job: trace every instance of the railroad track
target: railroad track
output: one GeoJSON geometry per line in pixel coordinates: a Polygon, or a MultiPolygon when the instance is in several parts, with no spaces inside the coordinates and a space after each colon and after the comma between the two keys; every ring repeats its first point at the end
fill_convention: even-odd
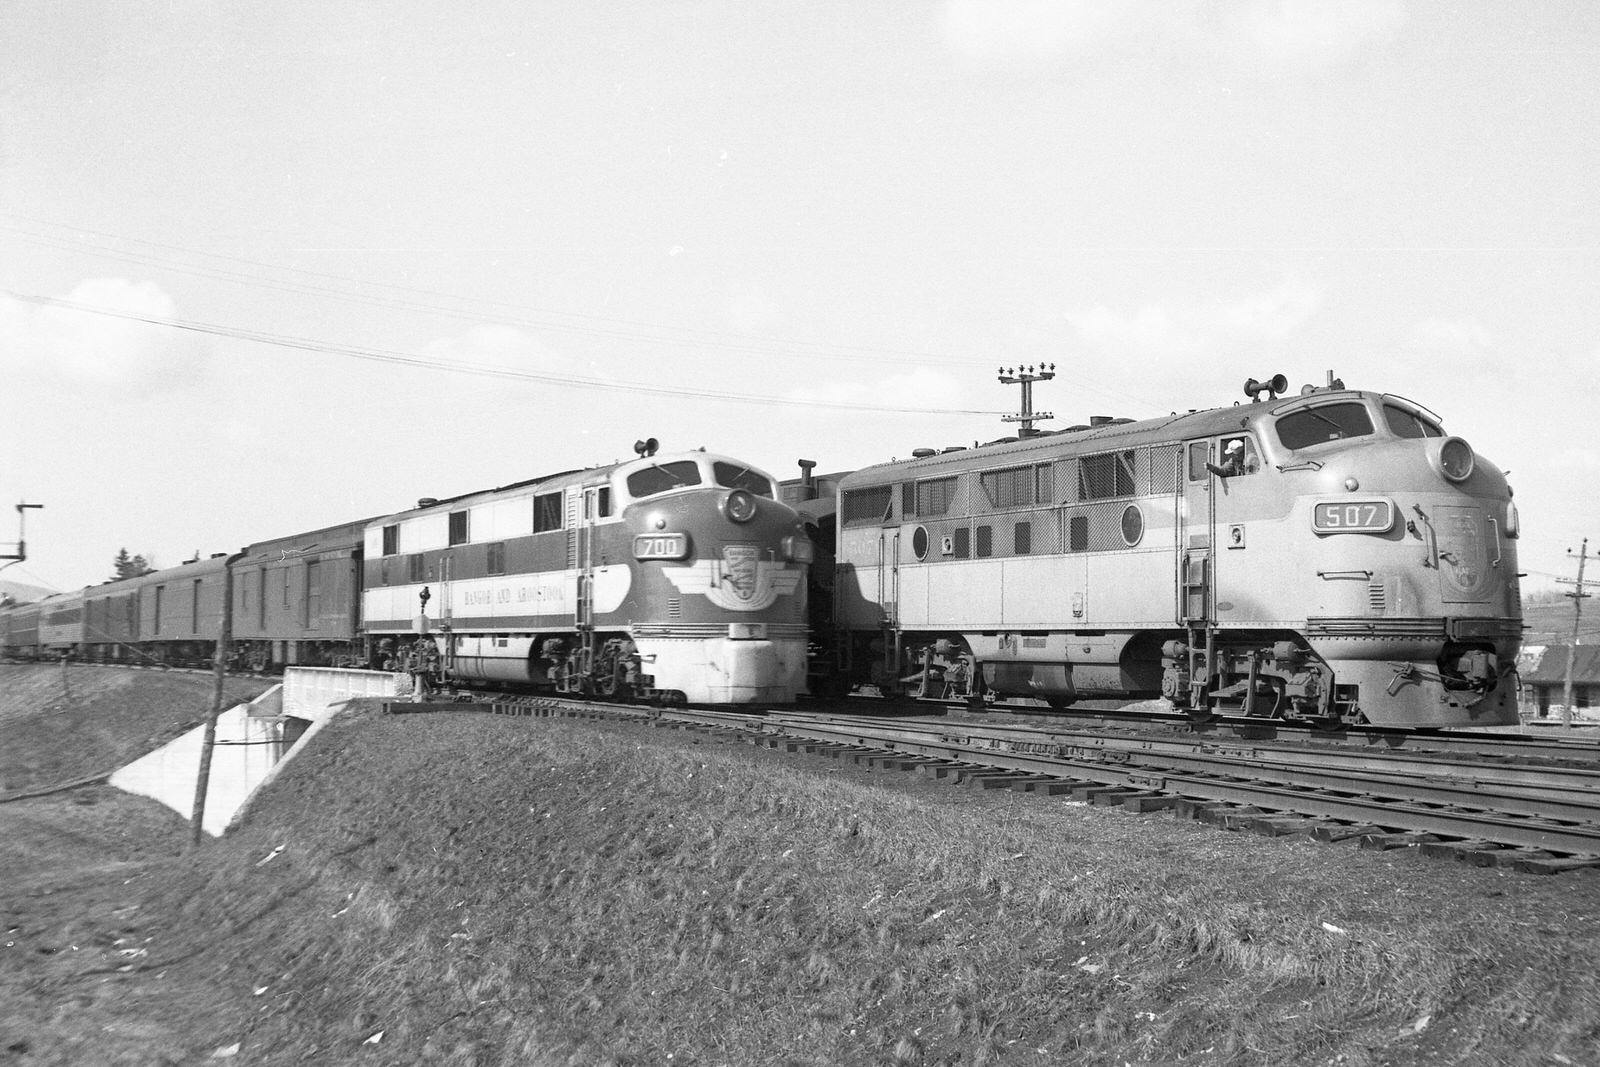
{"type": "MultiPolygon", "coordinates": [[[[1125,733],[1084,727],[779,711],[762,713],[665,709],[543,699],[477,708],[503,713],[625,719],[726,732],[757,743],[853,760],[869,766],[910,771],[990,789],[1005,788],[1145,811],[1166,810],[1230,828],[1332,841],[1356,839],[1367,849],[1418,847],[1425,854],[1540,874],[1600,866],[1600,765],[1591,749],[1587,760],[1526,759],[1487,749],[1460,751],[1373,750],[1281,741],[1254,743],[1233,738],[1125,733]]],[[[464,705],[418,705],[414,710],[460,708],[464,705]]]]}
{"type": "Polygon", "coordinates": [[[1422,731],[1369,725],[1329,727],[1272,719],[1221,716],[1198,722],[1182,714],[1145,710],[1131,711],[1116,707],[1075,706],[1062,711],[1004,703],[986,705],[982,711],[973,711],[960,701],[923,701],[886,704],[881,698],[850,698],[852,705],[868,716],[900,711],[910,715],[947,714],[1039,725],[1092,723],[1107,728],[1161,729],[1216,738],[1234,737],[1247,740],[1302,742],[1379,750],[1398,749],[1454,752],[1496,758],[1540,758],[1600,763],[1600,729],[1590,729],[1588,735],[1541,736],[1502,729],[1446,729],[1422,731]],[[928,710],[930,705],[944,708],[943,712],[928,710]]]}

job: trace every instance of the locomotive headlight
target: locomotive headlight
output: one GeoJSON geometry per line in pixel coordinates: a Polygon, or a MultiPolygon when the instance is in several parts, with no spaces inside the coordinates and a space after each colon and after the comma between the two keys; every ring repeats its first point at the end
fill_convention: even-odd
{"type": "Polygon", "coordinates": [[[1432,456],[1433,462],[1440,474],[1450,481],[1459,483],[1470,477],[1475,468],[1475,457],[1471,446],[1460,437],[1445,437],[1437,450],[1432,456]]]}
{"type": "Polygon", "coordinates": [[[741,524],[749,522],[755,517],[757,508],[754,497],[747,490],[735,489],[729,493],[722,503],[725,514],[731,521],[741,524]]]}
{"type": "Polygon", "coordinates": [[[1355,492],[1359,490],[1360,484],[1357,478],[1351,476],[1344,479],[1344,485],[1347,491],[1355,492]]]}
{"type": "Polygon", "coordinates": [[[809,564],[814,561],[814,546],[808,537],[792,535],[782,539],[781,548],[783,557],[788,561],[809,564]]]}
{"type": "Polygon", "coordinates": [[[1507,504],[1505,534],[1508,539],[1517,539],[1520,535],[1520,519],[1518,510],[1514,502],[1508,500],[1507,504]]]}

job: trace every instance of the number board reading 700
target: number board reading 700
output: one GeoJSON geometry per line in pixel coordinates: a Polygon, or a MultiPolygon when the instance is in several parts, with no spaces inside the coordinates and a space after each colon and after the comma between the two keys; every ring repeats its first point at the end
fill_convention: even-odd
{"type": "Polygon", "coordinates": [[[1314,531],[1320,534],[1345,533],[1381,533],[1389,531],[1394,526],[1394,511],[1392,503],[1386,500],[1324,502],[1314,505],[1312,517],[1314,531]]]}
{"type": "Polygon", "coordinates": [[[633,546],[634,556],[637,560],[680,560],[689,556],[689,541],[687,535],[682,533],[661,533],[635,535],[633,546]]]}

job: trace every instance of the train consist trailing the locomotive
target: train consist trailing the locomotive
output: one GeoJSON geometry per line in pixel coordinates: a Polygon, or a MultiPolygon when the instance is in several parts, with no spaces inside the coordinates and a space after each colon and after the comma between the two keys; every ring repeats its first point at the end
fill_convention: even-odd
{"type": "Polygon", "coordinates": [[[920,694],[1026,696],[1063,707],[1086,697],[1166,697],[1176,709],[1410,727],[1516,723],[1514,662],[1522,634],[1516,552],[1519,519],[1505,475],[1421,406],[1397,396],[1347,389],[1330,375],[1328,384],[1287,397],[1283,376],[1245,386],[1252,403],[1140,421],[1120,419],[968,449],[921,450],[911,459],[855,471],[839,482],[834,608],[838,690],[863,684],[920,694]]]}
{"type": "Polygon", "coordinates": [[[234,556],[221,555],[27,604],[0,608],[0,645],[11,659],[73,658],[106,663],[201,665],[210,662],[221,639],[225,599],[232,596],[232,639],[226,659],[235,667],[262,670],[297,664],[393,668],[426,663],[438,681],[511,683],[536,689],[712,704],[793,701],[804,690],[807,660],[807,574],[813,548],[798,514],[779,500],[774,478],[736,459],[700,451],[657,456],[653,438],[628,462],[563,473],[447,500],[425,499],[413,510],[252,544],[234,556]]]}

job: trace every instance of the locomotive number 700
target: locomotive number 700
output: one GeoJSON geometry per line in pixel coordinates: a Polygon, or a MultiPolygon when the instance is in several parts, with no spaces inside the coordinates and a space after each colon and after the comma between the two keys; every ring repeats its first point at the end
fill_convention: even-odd
{"type": "Polygon", "coordinates": [[[1343,501],[1335,503],[1317,503],[1313,510],[1313,528],[1318,533],[1370,532],[1386,532],[1393,527],[1393,505],[1387,500],[1370,501],[1343,501]]]}

